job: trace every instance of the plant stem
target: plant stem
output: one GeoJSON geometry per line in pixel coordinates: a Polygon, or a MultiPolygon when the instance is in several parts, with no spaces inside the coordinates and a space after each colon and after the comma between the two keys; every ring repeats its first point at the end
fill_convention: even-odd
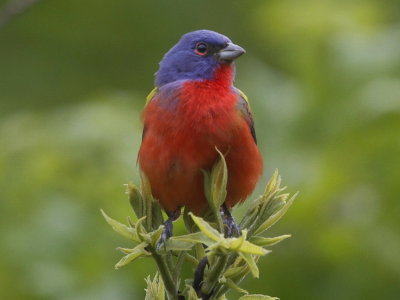
{"type": "Polygon", "coordinates": [[[150,249],[150,251],[157,264],[160,273],[162,278],[168,295],[168,299],[171,300],[178,300],[177,289],[177,288],[171,274],[171,272],[167,264],[166,260],[153,249],[150,249]]]}
{"type": "Polygon", "coordinates": [[[224,272],[226,264],[228,257],[228,255],[223,255],[218,258],[217,262],[215,262],[213,267],[209,273],[206,279],[206,280],[202,286],[201,290],[202,294],[207,295],[209,295],[212,291],[214,287],[218,282],[218,280],[222,273],[224,272]]]}
{"type": "Polygon", "coordinates": [[[183,262],[185,258],[185,253],[187,253],[183,251],[181,252],[180,252],[176,261],[175,267],[172,273],[173,279],[175,283],[178,283],[179,281],[179,277],[181,270],[183,262]]]}
{"type": "Polygon", "coordinates": [[[220,233],[224,234],[224,226],[223,222],[221,218],[221,215],[217,212],[215,216],[215,217],[217,223],[218,229],[220,233]]]}

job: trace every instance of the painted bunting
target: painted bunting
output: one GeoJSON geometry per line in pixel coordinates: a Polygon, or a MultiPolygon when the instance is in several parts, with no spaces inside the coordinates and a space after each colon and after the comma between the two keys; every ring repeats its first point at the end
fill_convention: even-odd
{"type": "Polygon", "coordinates": [[[180,215],[181,208],[185,207],[197,215],[202,215],[208,204],[205,196],[202,170],[210,171],[219,158],[216,147],[225,155],[228,172],[227,197],[223,207],[227,215],[234,205],[243,201],[253,190],[262,172],[262,158],[257,147],[252,115],[247,98],[241,91],[233,86],[235,71],[234,60],[246,52],[243,48],[235,44],[224,35],[208,30],[198,30],[183,35],[177,44],[166,53],[155,76],[155,89],[150,93],[142,116],[144,124],[142,143],[139,151],[138,160],[141,169],[148,178],[151,185],[153,195],[170,217],[169,224],[180,215]]]}

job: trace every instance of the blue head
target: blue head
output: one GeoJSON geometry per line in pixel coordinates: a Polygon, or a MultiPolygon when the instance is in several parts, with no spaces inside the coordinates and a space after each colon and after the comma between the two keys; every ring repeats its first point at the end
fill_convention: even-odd
{"type": "Polygon", "coordinates": [[[167,52],[160,63],[160,67],[156,74],[155,84],[159,87],[168,83],[180,80],[202,80],[213,79],[216,70],[222,64],[231,64],[234,60],[245,52],[243,48],[232,43],[230,39],[219,33],[207,30],[199,30],[184,34],[177,44],[167,52]]]}

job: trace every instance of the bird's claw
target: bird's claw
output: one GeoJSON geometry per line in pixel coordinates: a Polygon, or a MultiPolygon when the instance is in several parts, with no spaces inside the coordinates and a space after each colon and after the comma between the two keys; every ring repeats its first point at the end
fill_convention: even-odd
{"type": "Polygon", "coordinates": [[[239,227],[236,223],[233,218],[229,218],[231,219],[227,219],[224,223],[225,227],[225,233],[224,233],[226,237],[237,237],[241,236],[241,231],[239,227]]]}
{"type": "Polygon", "coordinates": [[[236,223],[229,210],[225,204],[224,203],[221,207],[221,213],[223,221],[224,227],[224,233],[225,237],[237,237],[241,236],[241,232],[240,228],[236,223]]]}
{"type": "Polygon", "coordinates": [[[163,248],[166,250],[166,244],[169,238],[172,237],[173,233],[173,221],[174,221],[179,218],[181,212],[179,207],[177,210],[170,214],[169,213],[169,218],[163,223],[164,227],[156,246],[156,250],[159,251],[163,248]]]}
{"type": "Polygon", "coordinates": [[[172,236],[173,230],[172,220],[170,219],[169,219],[164,223],[164,227],[160,237],[158,241],[156,246],[156,250],[159,251],[163,248],[166,250],[166,244],[169,238],[172,236]]]}

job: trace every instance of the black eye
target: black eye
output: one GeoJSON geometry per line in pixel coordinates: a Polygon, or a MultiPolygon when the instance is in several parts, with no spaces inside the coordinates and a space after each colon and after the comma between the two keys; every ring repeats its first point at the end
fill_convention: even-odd
{"type": "Polygon", "coordinates": [[[195,53],[199,55],[203,55],[207,54],[208,50],[208,45],[206,43],[200,42],[198,44],[197,42],[195,49],[195,53]]]}

